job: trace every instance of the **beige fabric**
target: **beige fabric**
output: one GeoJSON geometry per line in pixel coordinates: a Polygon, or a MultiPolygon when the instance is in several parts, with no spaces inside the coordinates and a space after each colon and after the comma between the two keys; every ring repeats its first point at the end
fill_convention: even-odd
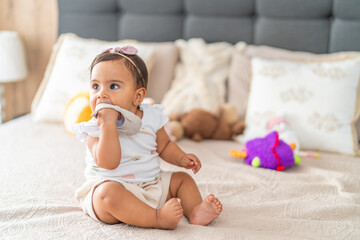
{"type": "MultiPolygon", "coordinates": [[[[100,110],[107,108],[113,109],[118,112],[121,113],[121,117],[123,121],[122,125],[118,126],[117,125],[118,134],[122,134],[131,135],[138,133],[142,125],[142,119],[135,114],[119,106],[111,104],[105,103],[101,103],[97,104],[94,111],[91,116],[97,118],[97,115],[100,110]]],[[[97,123],[93,124],[97,127],[98,127],[97,123]]]]}
{"type": "Polygon", "coordinates": [[[149,43],[148,45],[154,48],[154,54],[153,65],[149,74],[147,89],[147,97],[154,99],[155,103],[161,103],[162,100],[167,91],[169,90],[174,77],[175,72],[175,68],[178,61],[179,55],[178,49],[173,42],[166,42],[162,43],[149,43]]]}
{"type": "Polygon", "coordinates": [[[360,158],[333,154],[321,153],[321,158],[317,159],[302,158],[302,163],[283,172],[253,168],[240,159],[235,159],[228,156],[229,150],[243,148],[235,142],[210,140],[197,143],[184,139],[178,143],[187,152],[193,152],[201,159],[203,167],[195,176],[190,170],[186,170],[161,162],[162,169],[166,171],[187,171],[196,180],[203,198],[212,192],[221,199],[224,209],[219,218],[206,227],[190,225],[184,216],[174,231],[138,228],[124,224],[107,225],[95,221],[84,214],[73,195],[85,180],[83,174],[85,166],[85,145],[67,133],[63,125],[57,124],[32,123],[29,115],[0,126],[0,183],[0,239],[200,239],[257,239],[360,239],[360,158]]]}
{"type": "Polygon", "coordinates": [[[92,198],[94,190],[99,186],[105,182],[111,181],[118,182],[121,184],[130,192],[143,202],[150,206],[150,207],[158,209],[162,207],[166,201],[169,191],[170,184],[171,180],[172,172],[161,172],[159,178],[151,182],[138,184],[134,183],[127,183],[127,182],[109,179],[96,179],[87,181],[76,191],[75,196],[76,200],[79,201],[82,207],[83,211],[95,220],[100,221],[97,217],[93,208],[93,203],[92,198]]]}

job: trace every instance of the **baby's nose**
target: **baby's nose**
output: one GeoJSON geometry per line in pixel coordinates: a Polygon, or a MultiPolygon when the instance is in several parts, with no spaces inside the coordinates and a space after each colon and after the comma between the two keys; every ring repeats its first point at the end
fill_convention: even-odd
{"type": "Polygon", "coordinates": [[[100,99],[103,98],[107,99],[109,97],[105,94],[101,95],[97,95],[99,96],[96,98],[100,99]]]}
{"type": "Polygon", "coordinates": [[[101,90],[103,91],[100,91],[97,97],[98,99],[103,98],[108,98],[108,96],[105,90],[101,90]]]}

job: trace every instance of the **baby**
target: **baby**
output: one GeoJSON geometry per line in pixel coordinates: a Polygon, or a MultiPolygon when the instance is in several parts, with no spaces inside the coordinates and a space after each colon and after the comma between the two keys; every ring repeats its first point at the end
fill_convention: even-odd
{"type": "Polygon", "coordinates": [[[137,54],[137,49],[131,46],[112,48],[100,54],[93,60],[90,69],[90,103],[93,113],[99,104],[109,104],[117,106],[127,111],[121,113],[112,108],[104,108],[97,111],[96,116],[89,121],[76,125],[73,129],[79,138],[86,141],[87,151],[85,176],[87,180],[76,193],[76,197],[81,204],[84,212],[96,220],[111,224],[122,222],[136,226],[166,229],[174,229],[184,214],[192,224],[206,225],[213,221],[222,211],[222,204],[214,195],[210,194],[203,200],[195,182],[191,176],[184,172],[165,172],[160,169],[159,157],[171,164],[187,169],[191,169],[195,175],[201,168],[201,161],[193,154],[185,153],[173,142],[169,138],[163,127],[169,119],[162,113],[163,106],[142,104],[145,95],[148,78],[148,74],[145,63],[137,54]],[[119,133],[118,127],[126,123],[128,115],[134,114],[142,121],[140,130],[134,134],[119,133]]]}

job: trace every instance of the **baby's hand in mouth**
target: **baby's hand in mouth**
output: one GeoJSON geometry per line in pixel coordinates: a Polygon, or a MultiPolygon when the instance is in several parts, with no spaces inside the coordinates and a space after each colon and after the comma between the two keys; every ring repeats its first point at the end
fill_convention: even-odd
{"type": "Polygon", "coordinates": [[[97,122],[98,126],[102,125],[104,123],[117,124],[117,120],[119,119],[119,113],[113,109],[105,108],[99,111],[97,115],[97,122]]]}

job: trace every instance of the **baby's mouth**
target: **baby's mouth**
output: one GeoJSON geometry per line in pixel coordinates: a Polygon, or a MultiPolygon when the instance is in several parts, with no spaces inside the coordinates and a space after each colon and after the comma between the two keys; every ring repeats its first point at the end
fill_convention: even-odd
{"type": "Polygon", "coordinates": [[[96,106],[97,105],[101,103],[105,103],[112,104],[111,100],[109,99],[100,99],[96,102],[96,106]]]}

